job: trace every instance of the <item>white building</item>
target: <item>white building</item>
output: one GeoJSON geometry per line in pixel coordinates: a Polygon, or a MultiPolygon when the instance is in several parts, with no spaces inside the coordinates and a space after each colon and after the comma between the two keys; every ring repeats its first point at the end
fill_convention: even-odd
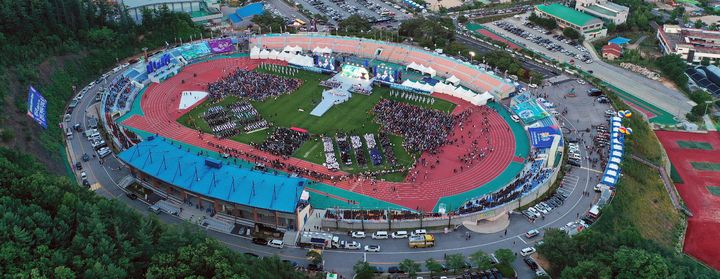
{"type": "Polygon", "coordinates": [[[177,12],[184,12],[189,14],[195,22],[222,18],[222,14],[220,11],[220,0],[117,0],[119,5],[124,5],[130,17],[137,23],[142,22],[142,9],[148,9],[152,10],[159,9],[164,6],[170,11],[177,12]]]}
{"type": "Polygon", "coordinates": [[[606,21],[614,23],[615,25],[619,25],[627,21],[628,16],[629,12],[629,8],[615,3],[610,2],[606,0],[576,0],[575,8],[578,10],[600,18],[606,21]]]}
{"type": "Polygon", "coordinates": [[[658,29],[657,36],[661,50],[665,54],[676,54],[691,64],[698,64],[705,58],[709,59],[711,63],[720,60],[720,31],[711,31],[699,29],[688,28],[684,28],[677,25],[664,25],[658,29]]]}

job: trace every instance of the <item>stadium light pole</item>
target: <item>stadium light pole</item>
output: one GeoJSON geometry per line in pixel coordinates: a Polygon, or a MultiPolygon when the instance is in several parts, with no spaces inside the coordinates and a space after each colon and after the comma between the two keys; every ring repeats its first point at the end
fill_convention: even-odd
{"type": "Polygon", "coordinates": [[[708,114],[707,113],[708,108],[709,104],[710,104],[714,101],[705,101],[706,106],[704,111],[704,115],[708,114]]]}
{"type": "Polygon", "coordinates": [[[471,63],[472,63],[474,58],[476,54],[474,51],[469,51],[469,54],[471,58],[471,63]]]}

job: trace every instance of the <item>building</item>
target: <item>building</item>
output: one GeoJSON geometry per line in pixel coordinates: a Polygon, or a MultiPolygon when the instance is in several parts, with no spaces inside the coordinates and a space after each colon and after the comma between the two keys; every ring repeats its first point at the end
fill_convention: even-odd
{"type": "Polygon", "coordinates": [[[169,11],[189,13],[193,21],[198,22],[222,18],[223,16],[220,10],[220,0],[117,0],[119,5],[125,7],[130,17],[137,23],[142,22],[142,13],[143,9],[155,10],[165,6],[169,11]]]}
{"type": "Polygon", "coordinates": [[[592,39],[606,36],[608,30],[603,27],[604,23],[603,21],[595,17],[557,3],[547,5],[543,4],[535,6],[534,12],[539,16],[552,18],[556,20],[559,26],[563,28],[569,27],[577,31],[585,37],[585,39],[592,39]]]}
{"type": "Polygon", "coordinates": [[[196,148],[180,143],[175,143],[164,138],[151,136],[140,143],[120,153],[119,157],[129,167],[131,174],[146,187],[169,201],[190,204],[210,214],[220,214],[244,223],[260,224],[283,230],[288,229],[299,231],[310,210],[306,197],[303,201],[300,196],[308,196],[304,191],[304,185],[308,182],[305,178],[294,177],[284,173],[253,169],[249,163],[237,165],[228,160],[224,161],[198,155],[196,148]]]}
{"type": "Polygon", "coordinates": [[[603,46],[601,51],[602,53],[603,58],[610,60],[614,60],[621,57],[623,52],[621,47],[616,44],[610,43],[604,46],[603,46]]]}
{"type": "Polygon", "coordinates": [[[600,18],[608,22],[612,22],[616,25],[620,25],[627,21],[629,13],[629,8],[606,0],[577,0],[575,7],[578,10],[586,13],[600,18]]]}
{"type": "Polygon", "coordinates": [[[677,54],[689,64],[698,64],[704,59],[708,59],[712,63],[720,59],[720,31],[711,31],[699,29],[688,28],[684,28],[677,25],[664,25],[658,29],[657,36],[661,50],[664,54],[677,54]]]}
{"type": "Polygon", "coordinates": [[[228,16],[229,20],[234,27],[238,27],[242,25],[246,25],[250,23],[249,19],[250,20],[253,16],[261,14],[264,12],[264,2],[259,2],[253,3],[240,8],[236,9],[236,11],[228,16]]]}

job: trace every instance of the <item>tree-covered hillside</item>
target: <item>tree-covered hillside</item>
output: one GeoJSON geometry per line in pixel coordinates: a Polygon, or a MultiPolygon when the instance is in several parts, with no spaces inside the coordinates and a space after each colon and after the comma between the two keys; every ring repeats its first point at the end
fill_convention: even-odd
{"type": "Polygon", "coordinates": [[[169,226],[161,224],[156,218],[142,217],[124,204],[102,198],[63,177],[57,177],[44,173],[44,168],[28,155],[0,147],[0,274],[8,278],[238,278],[306,278],[303,274],[297,272],[288,264],[275,257],[260,260],[232,252],[214,240],[208,238],[191,225],[169,226]]]}

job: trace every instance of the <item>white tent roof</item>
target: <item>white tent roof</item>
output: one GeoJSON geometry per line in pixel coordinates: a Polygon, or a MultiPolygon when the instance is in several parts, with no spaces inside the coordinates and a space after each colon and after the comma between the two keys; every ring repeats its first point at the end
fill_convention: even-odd
{"type": "Polygon", "coordinates": [[[260,57],[258,57],[260,52],[260,48],[256,47],[258,46],[253,46],[250,51],[250,58],[253,59],[257,59],[260,57]]]}
{"type": "Polygon", "coordinates": [[[292,64],[307,67],[312,67],[313,65],[313,58],[308,56],[300,55],[295,55],[287,61],[289,62],[287,63],[292,64]]]}
{"type": "Polygon", "coordinates": [[[279,52],[278,51],[273,49],[274,50],[270,51],[268,58],[269,59],[277,60],[278,59],[278,55],[281,53],[279,52]]]}
{"type": "Polygon", "coordinates": [[[611,162],[618,164],[622,162],[620,161],[622,161],[620,157],[611,157],[610,159],[610,163],[611,162]]]}
{"type": "Polygon", "coordinates": [[[270,51],[269,51],[265,49],[264,49],[260,51],[258,57],[260,59],[268,59],[269,55],[270,55],[270,51]]]}
{"type": "Polygon", "coordinates": [[[299,46],[290,47],[292,46],[286,46],[283,50],[283,52],[294,53],[300,53],[302,52],[302,48],[299,46]]]}
{"type": "Polygon", "coordinates": [[[454,75],[452,75],[452,76],[446,79],[446,81],[456,86],[459,85],[460,81],[461,80],[454,75]]]}
{"type": "Polygon", "coordinates": [[[408,69],[413,69],[423,73],[426,74],[431,75],[429,76],[434,77],[436,74],[436,69],[435,71],[432,67],[428,67],[421,64],[418,64],[414,62],[413,62],[408,65],[407,66],[408,69]]]}
{"type": "Polygon", "coordinates": [[[619,165],[615,163],[610,163],[607,165],[608,169],[617,170],[619,169],[619,165]]]}
{"type": "Polygon", "coordinates": [[[415,82],[410,80],[406,80],[401,84],[404,86],[405,86],[423,91],[428,92],[433,92],[433,89],[434,87],[428,84],[424,84],[420,82],[415,82]]]}
{"type": "Polygon", "coordinates": [[[328,54],[332,53],[332,49],[331,49],[327,47],[322,48],[318,47],[315,47],[312,51],[313,53],[328,54]]]}
{"type": "Polygon", "coordinates": [[[613,151],[611,154],[611,156],[621,157],[622,156],[622,152],[618,151],[613,151]]]}

